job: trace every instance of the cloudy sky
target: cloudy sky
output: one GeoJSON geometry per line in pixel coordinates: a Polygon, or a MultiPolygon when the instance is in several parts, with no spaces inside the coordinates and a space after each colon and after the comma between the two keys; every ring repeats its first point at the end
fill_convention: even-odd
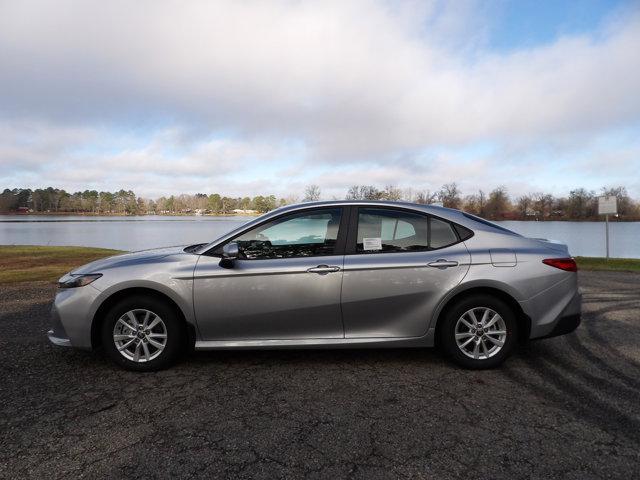
{"type": "Polygon", "coordinates": [[[0,0],[0,187],[39,187],[51,185],[69,189],[133,189],[141,195],[154,197],[174,193],[216,192],[228,195],[301,194],[306,184],[319,184],[325,197],[342,196],[350,184],[394,185],[419,190],[436,188],[455,180],[466,193],[505,184],[512,195],[543,190],[561,195],[576,187],[626,186],[631,194],[640,199],[640,2],[607,0],[537,1],[300,1],[56,1],[0,0]]]}

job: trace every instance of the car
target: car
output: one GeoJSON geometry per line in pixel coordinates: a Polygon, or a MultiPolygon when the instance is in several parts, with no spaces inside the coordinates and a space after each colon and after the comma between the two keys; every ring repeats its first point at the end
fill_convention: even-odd
{"type": "Polygon", "coordinates": [[[288,205],[266,214],[209,243],[127,253],[89,263],[62,277],[52,310],[52,328],[47,335],[52,344],[90,350],[102,347],[117,365],[134,371],[151,371],[169,367],[187,351],[220,349],[438,347],[457,364],[474,370],[499,366],[521,342],[573,332],[580,324],[581,298],[577,282],[577,266],[566,245],[547,240],[527,238],[469,213],[437,206],[383,201],[332,201],[288,205]]]}

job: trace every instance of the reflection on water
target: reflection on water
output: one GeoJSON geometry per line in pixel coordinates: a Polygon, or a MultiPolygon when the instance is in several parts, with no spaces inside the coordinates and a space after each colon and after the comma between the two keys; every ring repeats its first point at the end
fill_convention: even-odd
{"type": "MultiPolygon", "coordinates": [[[[67,216],[0,216],[0,244],[53,245],[74,245],[112,248],[131,251],[166,246],[199,243],[211,241],[248,221],[254,217],[235,216],[231,217],[189,216],[93,217],[67,216]]],[[[506,221],[498,223],[527,237],[538,237],[561,241],[569,245],[571,254],[586,256],[605,256],[605,228],[603,222],[532,222],[506,221]]],[[[610,246],[611,256],[621,258],[640,258],[640,222],[611,222],[610,227],[610,246]]]]}

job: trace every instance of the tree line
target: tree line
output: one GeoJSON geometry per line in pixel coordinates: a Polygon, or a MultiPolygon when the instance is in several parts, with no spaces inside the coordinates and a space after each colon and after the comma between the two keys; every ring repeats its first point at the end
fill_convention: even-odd
{"type": "Polygon", "coordinates": [[[487,192],[480,189],[476,193],[463,195],[456,183],[444,184],[438,191],[402,189],[390,185],[382,189],[371,186],[359,185],[350,187],[346,195],[346,199],[389,200],[403,200],[421,204],[440,204],[445,207],[459,209],[492,220],[598,220],[598,196],[615,196],[617,200],[618,220],[640,220],[640,201],[634,200],[629,196],[625,187],[603,188],[598,192],[581,188],[571,190],[567,196],[556,196],[544,192],[525,194],[512,198],[504,185],[487,192]]]}
{"type": "Polygon", "coordinates": [[[193,213],[197,211],[219,214],[229,214],[238,209],[263,213],[288,203],[286,199],[277,199],[274,195],[237,198],[228,197],[217,194],[174,195],[152,199],[140,197],[130,190],[120,190],[115,192],[88,190],[70,193],[62,189],[49,187],[42,189],[5,189],[0,196],[0,211],[7,212],[29,211],[35,213],[68,213],[134,215],[157,214],[178,214],[193,213]]]}
{"type": "MultiPolygon", "coordinates": [[[[232,214],[240,211],[248,213],[263,213],[287,204],[320,200],[322,196],[320,186],[309,184],[301,197],[278,198],[274,195],[247,197],[228,197],[217,193],[209,194],[200,193],[165,196],[155,199],[139,197],[132,190],[121,190],[114,192],[88,190],[71,193],[54,187],[33,190],[16,188],[4,190],[0,195],[0,212],[59,213],[108,215],[187,214],[199,213],[212,214],[232,214]]],[[[598,220],[597,199],[601,194],[617,196],[619,220],[640,220],[640,202],[629,197],[625,187],[605,188],[598,192],[581,188],[571,190],[568,195],[559,197],[543,192],[511,197],[503,185],[488,192],[481,190],[464,196],[456,183],[449,183],[434,191],[428,190],[404,189],[391,185],[381,189],[370,185],[355,185],[350,187],[342,198],[358,200],[382,200],[407,201],[422,204],[441,204],[446,207],[460,209],[492,220],[598,220]]]]}

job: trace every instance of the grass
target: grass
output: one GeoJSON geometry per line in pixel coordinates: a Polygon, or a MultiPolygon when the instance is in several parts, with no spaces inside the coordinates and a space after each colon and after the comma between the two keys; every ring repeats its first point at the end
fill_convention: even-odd
{"type": "MultiPolygon", "coordinates": [[[[97,248],[79,247],[20,246],[0,246],[0,284],[7,283],[30,281],[45,281],[54,282],[66,273],[84,264],[104,257],[122,253],[122,251],[97,248]]],[[[597,257],[575,257],[580,270],[632,271],[640,272],[640,259],[608,259],[597,257]]]]}
{"type": "Polygon", "coordinates": [[[97,248],[77,247],[24,246],[0,246],[0,284],[30,281],[44,281],[55,282],[63,275],[71,270],[89,262],[105,257],[117,254],[122,252],[115,250],[97,248]]]}
{"type": "Polygon", "coordinates": [[[633,259],[611,258],[608,260],[602,257],[574,257],[580,270],[596,270],[619,271],[625,271],[640,272],[640,259],[633,259]]]}

